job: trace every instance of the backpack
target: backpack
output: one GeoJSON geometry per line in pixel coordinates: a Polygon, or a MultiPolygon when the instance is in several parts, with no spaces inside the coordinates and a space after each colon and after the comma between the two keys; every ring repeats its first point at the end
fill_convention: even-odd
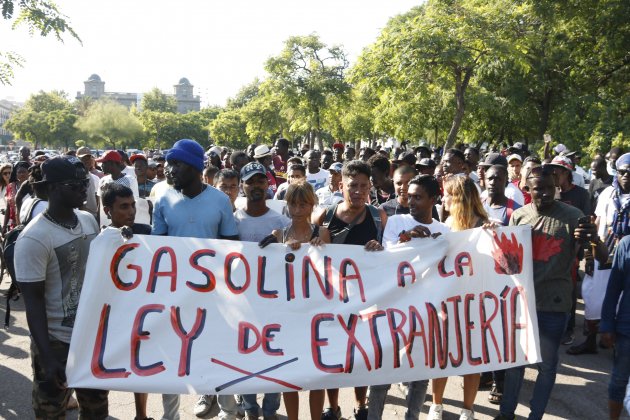
{"type": "Polygon", "coordinates": [[[38,203],[43,200],[36,198],[31,203],[31,205],[27,212],[26,219],[19,225],[7,233],[2,242],[2,258],[7,271],[12,281],[6,296],[6,310],[4,326],[5,330],[9,328],[10,314],[10,302],[19,300],[20,294],[19,288],[17,284],[15,272],[14,259],[15,244],[20,234],[31,220],[33,211],[38,203]]]}
{"type": "MultiPolygon", "coordinates": [[[[371,215],[377,232],[377,237],[376,239],[380,244],[382,240],[382,222],[380,212],[374,205],[366,204],[367,208],[371,215]]],[[[322,226],[328,228],[331,221],[336,212],[336,209],[339,203],[332,205],[328,206],[326,212],[324,220],[322,226]]],[[[331,240],[332,243],[343,243],[347,235],[352,228],[356,223],[356,219],[349,224],[344,231],[331,240]],[[338,238],[342,238],[344,240],[338,240],[338,238]]]]}

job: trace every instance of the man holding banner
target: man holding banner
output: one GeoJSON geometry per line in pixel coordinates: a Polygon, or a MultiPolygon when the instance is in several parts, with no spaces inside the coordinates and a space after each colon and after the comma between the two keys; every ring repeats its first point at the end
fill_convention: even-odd
{"type": "MultiPolygon", "coordinates": [[[[407,242],[414,238],[423,238],[448,233],[449,229],[442,223],[432,218],[432,212],[440,193],[440,187],[438,182],[432,175],[419,175],[409,181],[407,195],[410,214],[400,214],[390,216],[383,235],[383,243],[386,249],[401,243],[407,242]]],[[[428,379],[408,382],[407,405],[407,410],[405,414],[405,420],[417,420],[424,402],[428,385],[428,379]]],[[[390,384],[374,385],[370,387],[370,393],[368,415],[368,420],[381,420],[383,412],[385,401],[390,384]]]]}
{"type": "MultiPolygon", "coordinates": [[[[201,176],[204,166],[204,149],[194,140],[183,139],[176,142],[166,156],[168,167],[174,188],[166,190],[163,195],[157,198],[154,206],[152,234],[185,237],[207,238],[238,239],[238,232],[232,212],[232,206],[226,194],[203,183],[201,176]]],[[[179,395],[163,394],[164,419],[174,420],[179,419],[179,395]]]]}
{"type": "MultiPolygon", "coordinates": [[[[595,225],[586,220],[582,220],[583,214],[577,208],[555,200],[555,190],[552,166],[542,166],[531,169],[527,176],[527,181],[533,202],[513,212],[510,222],[511,226],[532,225],[533,269],[541,356],[543,361],[536,365],[538,372],[530,405],[530,414],[528,418],[532,420],[542,419],[555,382],[558,359],[558,350],[568,321],[572,303],[572,283],[571,272],[577,249],[580,243],[589,242],[596,250],[596,256],[599,261],[607,259],[606,248],[597,237],[595,225]]],[[[494,420],[514,419],[525,367],[521,366],[508,369],[505,374],[504,392],[500,407],[500,413],[494,420]]]]}
{"type": "MultiPolygon", "coordinates": [[[[341,184],[344,201],[329,208],[318,216],[317,224],[328,227],[331,235],[332,243],[342,244],[363,245],[369,250],[378,250],[383,249],[380,243],[387,218],[385,211],[366,204],[369,200],[371,170],[367,163],[359,160],[348,161],[343,167],[341,184]]],[[[337,420],[341,418],[341,413],[338,403],[339,389],[327,389],[330,406],[322,415],[322,420],[337,420]]],[[[356,420],[367,420],[368,411],[366,403],[367,397],[367,386],[354,388],[357,407],[354,416],[356,420]]]]}
{"type": "MultiPolygon", "coordinates": [[[[48,208],[31,222],[20,235],[16,243],[15,256],[16,275],[25,302],[27,319],[31,337],[31,355],[33,370],[33,410],[36,418],[65,418],[66,407],[72,391],[66,384],[65,371],[74,324],[81,293],[90,244],[100,230],[92,214],[77,210],[87,199],[87,186],[90,180],[86,178],[87,172],[80,160],[72,156],[58,156],[42,163],[43,180],[48,192],[48,208]]],[[[108,417],[108,392],[96,389],[76,388],[81,418],[104,419],[108,417]]]]}

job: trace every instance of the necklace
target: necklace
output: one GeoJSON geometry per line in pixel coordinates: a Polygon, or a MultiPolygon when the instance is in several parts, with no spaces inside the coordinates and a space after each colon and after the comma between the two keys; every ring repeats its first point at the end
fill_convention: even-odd
{"type": "Polygon", "coordinates": [[[60,222],[53,217],[53,216],[49,214],[48,209],[43,212],[44,217],[47,219],[51,222],[57,225],[66,229],[72,230],[76,228],[78,226],[79,222],[77,215],[73,212],[73,220],[71,224],[64,223],[60,222]]]}

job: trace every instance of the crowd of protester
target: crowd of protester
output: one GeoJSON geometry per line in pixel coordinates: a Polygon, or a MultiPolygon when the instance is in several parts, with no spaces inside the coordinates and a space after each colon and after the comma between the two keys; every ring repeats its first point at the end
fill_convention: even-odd
{"type": "MultiPolygon", "coordinates": [[[[328,243],[359,245],[372,253],[417,238],[428,238],[451,231],[512,225],[532,226],[534,284],[542,361],[535,366],[538,371],[529,407],[531,419],[541,419],[553,390],[561,345],[572,355],[598,353],[598,347],[616,347],[609,389],[609,418],[620,418],[630,371],[630,299],[625,292],[630,285],[630,155],[616,148],[593,158],[588,171],[580,167],[580,154],[546,138],[543,156],[532,155],[523,142],[501,150],[480,150],[464,145],[443,151],[428,146],[360,149],[338,143],[326,150],[292,150],[290,141],[280,138],[272,145],[252,145],[243,152],[215,146],[206,151],[194,140],[178,140],[166,154],[153,153],[128,155],[123,151],[111,149],[98,158],[86,147],[54,158],[22,147],[20,162],[0,165],[0,197],[4,215],[2,234],[22,228],[14,248],[15,280],[24,299],[30,333],[33,368],[33,407],[36,418],[60,418],[78,402],[81,418],[99,419],[108,417],[107,391],[66,388],[64,371],[90,243],[106,227],[120,228],[125,235],[144,234],[250,241],[263,246],[276,241],[296,250],[305,244],[321,246],[328,243]],[[585,341],[574,344],[579,263],[583,263],[582,295],[585,307],[585,341]]],[[[473,419],[478,389],[490,389],[489,401],[498,406],[496,419],[514,419],[524,375],[524,366],[501,371],[464,375],[460,420],[473,419]]],[[[289,420],[298,419],[298,393],[266,393],[259,408],[256,395],[201,395],[193,411],[200,417],[207,415],[216,401],[222,419],[275,419],[283,398],[289,420]]],[[[389,384],[366,387],[355,387],[354,419],[381,419],[389,384]]],[[[310,418],[340,419],[339,389],[309,390],[310,418]]],[[[428,388],[427,379],[407,383],[405,419],[418,419],[428,388]]],[[[447,378],[432,379],[432,402],[427,418],[441,420],[447,378]]],[[[165,419],[179,419],[179,395],[162,395],[165,419]]],[[[136,419],[146,419],[147,394],[135,393],[136,419]]]]}

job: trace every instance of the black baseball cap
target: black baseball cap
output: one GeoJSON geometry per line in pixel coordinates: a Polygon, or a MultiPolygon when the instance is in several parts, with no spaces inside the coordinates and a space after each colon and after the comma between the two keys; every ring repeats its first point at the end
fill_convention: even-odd
{"type": "Polygon", "coordinates": [[[43,176],[41,183],[55,183],[76,180],[82,180],[86,179],[87,172],[84,165],[77,157],[68,155],[62,155],[51,158],[43,162],[41,165],[43,176]]]}

